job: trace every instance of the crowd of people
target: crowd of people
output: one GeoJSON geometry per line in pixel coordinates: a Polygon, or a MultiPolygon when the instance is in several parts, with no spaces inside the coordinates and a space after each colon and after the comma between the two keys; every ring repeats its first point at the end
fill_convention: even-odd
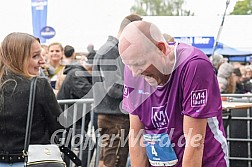
{"type": "MultiPolygon", "coordinates": [[[[123,18],[119,29],[115,36],[111,34],[102,46],[96,50],[92,44],[87,46],[88,53],[77,58],[74,46],[68,45],[63,46],[59,41],[46,45],[40,43],[39,39],[26,33],[11,33],[2,41],[0,51],[0,136],[0,166],[6,166],[23,167],[23,159],[18,159],[14,156],[22,156],[25,132],[29,91],[32,76],[40,76],[37,85],[36,98],[31,137],[31,143],[40,144],[49,144],[52,133],[59,129],[66,129],[60,123],[58,118],[65,108],[57,103],[57,100],[90,98],[94,98],[94,105],[87,106],[87,110],[95,113],[94,122],[95,129],[100,129],[99,136],[108,135],[108,137],[99,141],[102,146],[99,153],[99,167],[125,167],[129,153],[132,167],[171,166],[181,167],[188,166],[204,167],[217,166],[228,167],[227,152],[227,144],[222,120],[221,93],[252,93],[252,66],[239,63],[231,63],[221,55],[215,54],[208,58],[203,52],[193,46],[176,42],[173,37],[166,33],[160,31],[158,27],[152,23],[145,21],[138,14],[132,14],[123,18]],[[165,138],[164,146],[157,144],[165,138]]],[[[89,111],[85,118],[85,131],[86,131],[91,118],[89,111]]],[[[81,129],[81,119],[77,123],[77,130],[81,129]]]]}
{"type": "Polygon", "coordinates": [[[252,93],[252,67],[250,63],[242,62],[228,62],[228,59],[223,57],[223,55],[217,54],[210,56],[210,60],[215,68],[218,81],[221,93],[226,94],[243,94],[252,93]]]}

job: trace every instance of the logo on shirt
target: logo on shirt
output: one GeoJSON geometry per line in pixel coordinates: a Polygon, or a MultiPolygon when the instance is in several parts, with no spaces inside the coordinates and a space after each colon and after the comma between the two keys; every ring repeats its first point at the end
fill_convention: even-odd
{"type": "Polygon", "coordinates": [[[124,85],[124,91],[123,96],[127,98],[129,97],[129,87],[128,87],[124,85]]]}
{"type": "Polygon", "coordinates": [[[123,95],[125,98],[128,98],[130,93],[135,89],[130,87],[129,87],[125,85],[124,84],[124,89],[123,92],[124,90],[123,95]]]}
{"type": "Polygon", "coordinates": [[[194,107],[205,106],[207,102],[207,89],[202,89],[204,90],[200,90],[192,91],[191,94],[191,107],[194,107]]]}
{"type": "Polygon", "coordinates": [[[144,90],[138,90],[138,94],[149,95],[151,93],[147,92],[144,92],[144,90]]]}
{"type": "Polygon", "coordinates": [[[164,106],[156,107],[152,107],[152,122],[155,128],[159,129],[163,129],[167,128],[169,119],[168,118],[166,111],[166,105],[164,106]]]}

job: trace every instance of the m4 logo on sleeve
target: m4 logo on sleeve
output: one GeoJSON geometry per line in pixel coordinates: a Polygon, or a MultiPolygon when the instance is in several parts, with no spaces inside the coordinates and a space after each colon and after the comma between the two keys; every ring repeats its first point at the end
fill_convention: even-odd
{"type": "Polygon", "coordinates": [[[204,90],[200,90],[192,91],[191,94],[191,107],[194,107],[205,106],[207,102],[207,89],[202,89],[204,90]]]}

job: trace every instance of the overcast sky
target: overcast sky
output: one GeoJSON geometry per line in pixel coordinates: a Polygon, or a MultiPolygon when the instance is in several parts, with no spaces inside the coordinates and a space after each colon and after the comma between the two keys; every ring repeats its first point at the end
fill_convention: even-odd
{"type": "MultiPolygon", "coordinates": [[[[212,15],[223,15],[226,7],[226,1],[228,0],[184,0],[187,8],[193,12],[198,16],[212,15]]],[[[227,14],[233,11],[234,6],[237,0],[230,0],[230,2],[227,9],[227,14]]]]}
{"type": "MultiPolygon", "coordinates": [[[[54,27],[56,31],[56,36],[48,41],[51,42],[54,40],[59,40],[65,44],[66,44],[69,38],[74,45],[80,45],[80,41],[83,41],[83,47],[88,44],[88,41],[101,44],[106,39],[108,35],[116,35],[122,18],[130,13],[130,9],[134,4],[135,0],[48,0],[48,15],[47,20],[48,26],[54,27]],[[72,42],[74,38],[76,40],[73,42],[72,42]],[[113,26],[109,25],[113,23],[113,26]],[[63,35],[65,39],[62,39],[63,35]],[[99,42],[95,41],[99,39],[99,42]]],[[[31,0],[9,0],[11,1],[6,1],[0,5],[1,26],[0,41],[10,32],[17,31],[32,33],[31,8],[31,0]]],[[[195,13],[196,16],[206,16],[204,15],[212,16],[223,15],[226,5],[226,0],[185,0],[185,4],[187,9],[195,13]]],[[[227,13],[233,10],[236,0],[231,0],[227,13]]]]}

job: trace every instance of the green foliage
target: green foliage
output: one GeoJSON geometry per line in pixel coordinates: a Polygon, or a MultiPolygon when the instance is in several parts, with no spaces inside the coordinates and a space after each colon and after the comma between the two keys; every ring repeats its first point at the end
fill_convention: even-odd
{"type": "Polygon", "coordinates": [[[252,0],[239,0],[241,1],[237,1],[232,12],[231,11],[230,15],[252,15],[252,0]]]}
{"type": "Polygon", "coordinates": [[[190,10],[183,10],[182,7],[184,0],[135,0],[135,5],[131,8],[131,12],[136,13],[143,16],[187,16],[194,15],[194,13],[191,13],[190,10]]]}

